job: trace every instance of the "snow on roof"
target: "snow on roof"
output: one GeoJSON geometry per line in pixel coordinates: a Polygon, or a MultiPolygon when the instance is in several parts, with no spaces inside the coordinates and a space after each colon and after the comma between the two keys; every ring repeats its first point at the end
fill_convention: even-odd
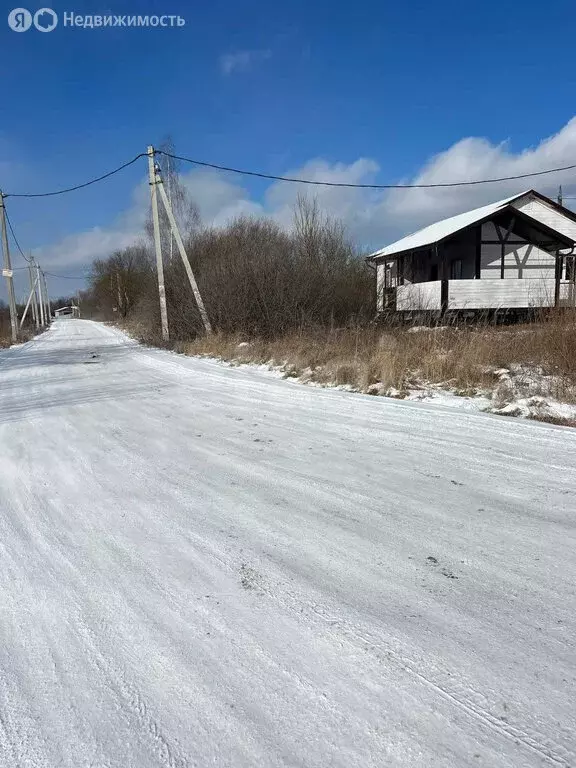
{"type": "Polygon", "coordinates": [[[390,256],[404,251],[413,250],[431,245],[469,226],[498,212],[514,201],[530,192],[526,191],[508,198],[466,212],[437,222],[406,236],[371,254],[368,258],[375,258],[383,256],[390,256]]]}

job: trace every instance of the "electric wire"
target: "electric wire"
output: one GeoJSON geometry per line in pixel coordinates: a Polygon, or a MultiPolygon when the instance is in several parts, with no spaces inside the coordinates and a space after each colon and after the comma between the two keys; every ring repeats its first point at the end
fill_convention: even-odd
{"type": "MultiPolygon", "coordinates": [[[[6,207],[5,208],[5,216],[14,242],[20,254],[28,264],[32,264],[33,260],[27,257],[21,247],[15,232],[6,207]]],[[[45,276],[49,276],[61,279],[84,280],[86,279],[87,275],[80,276],[58,275],[54,273],[48,272],[41,269],[41,271],[45,276]]],[[[13,267],[13,271],[28,270],[27,266],[23,267],[13,267]]]]}
{"type": "Polygon", "coordinates": [[[21,247],[17,238],[11,221],[6,207],[4,207],[5,215],[13,240],[20,254],[26,262],[31,263],[31,261],[24,253],[21,247]]]}
{"type": "Polygon", "coordinates": [[[467,181],[420,184],[361,184],[313,180],[294,177],[279,176],[260,172],[243,170],[211,163],[169,153],[159,150],[155,150],[155,154],[159,154],[177,160],[200,166],[237,174],[279,181],[319,186],[368,189],[419,189],[456,187],[495,183],[534,177],[575,169],[576,164],[534,172],[504,177],[467,181]]]}
{"type": "MultiPolygon", "coordinates": [[[[55,273],[48,272],[41,269],[41,272],[46,276],[54,277],[60,279],[81,280],[85,280],[89,275],[78,275],[74,276],[66,275],[59,275],[55,273]]],[[[28,270],[28,267],[14,267],[12,271],[19,271],[28,270]]]]}
{"type": "Polygon", "coordinates": [[[38,198],[59,195],[79,190],[109,178],[135,163],[142,157],[146,157],[146,153],[140,153],[129,161],[110,171],[98,177],[72,187],[59,190],[41,193],[4,193],[4,197],[25,198],[38,198]]]}
{"type": "Polygon", "coordinates": [[[60,279],[80,280],[84,280],[89,276],[87,275],[80,276],[60,275],[46,271],[44,273],[47,277],[48,276],[54,277],[60,279]]]}
{"type": "MultiPolygon", "coordinates": [[[[204,161],[159,150],[154,150],[154,154],[163,156],[198,166],[246,176],[261,178],[269,180],[316,186],[365,189],[426,189],[459,187],[498,183],[542,176],[576,169],[576,164],[527,173],[502,177],[461,181],[414,184],[360,184],[348,182],[339,182],[307,179],[270,174],[237,168],[204,161]]],[[[64,194],[82,189],[107,179],[135,163],[142,157],[146,157],[148,153],[139,153],[135,157],[111,171],[83,183],[68,188],[41,193],[4,193],[4,197],[31,198],[40,198],[64,194]]]]}
{"type": "MultiPolygon", "coordinates": [[[[503,177],[465,181],[443,182],[424,184],[362,184],[316,180],[270,174],[211,163],[159,150],[154,150],[154,155],[162,155],[169,158],[198,166],[246,176],[261,178],[269,180],[316,186],[364,189],[422,189],[458,187],[497,183],[541,176],[576,169],[576,164],[534,172],[503,177]]],[[[141,157],[146,157],[148,153],[139,153],[133,158],[105,174],[68,188],[40,193],[4,193],[2,198],[40,198],[54,196],[76,191],[103,181],[111,177],[137,162],[141,157]]],[[[21,247],[8,214],[5,207],[6,217],[13,240],[20,254],[28,264],[32,263],[21,247]]],[[[49,272],[43,274],[56,278],[78,280],[85,280],[86,276],[77,276],[59,275],[49,272]]],[[[574,200],[576,197],[566,196],[563,200],[574,200]]],[[[27,269],[25,267],[15,269],[27,269]]]]}

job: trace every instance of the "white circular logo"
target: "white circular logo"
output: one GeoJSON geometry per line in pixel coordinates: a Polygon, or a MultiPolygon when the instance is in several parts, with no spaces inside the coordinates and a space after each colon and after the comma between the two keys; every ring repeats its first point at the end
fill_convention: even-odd
{"type": "Polygon", "coordinates": [[[16,32],[24,32],[28,30],[32,23],[32,14],[26,8],[15,8],[8,14],[8,23],[11,29],[16,32]]]}
{"type": "Polygon", "coordinates": [[[34,14],[33,22],[36,28],[37,29],[42,32],[50,32],[57,26],[58,22],[57,14],[51,8],[42,8],[34,14]]]}

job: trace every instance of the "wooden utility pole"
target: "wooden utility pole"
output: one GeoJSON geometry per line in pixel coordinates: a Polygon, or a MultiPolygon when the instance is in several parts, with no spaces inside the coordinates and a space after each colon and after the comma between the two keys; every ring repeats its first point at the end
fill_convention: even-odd
{"type": "Polygon", "coordinates": [[[43,285],[46,304],[46,320],[48,326],[51,322],[51,309],[49,296],[47,284],[46,279],[44,272],[41,272],[41,277],[43,285]]]}
{"type": "Polygon", "coordinates": [[[149,170],[149,180],[151,195],[152,212],[157,271],[159,296],[161,317],[162,335],[164,341],[169,341],[169,331],[165,290],[164,274],[161,245],[157,195],[157,182],[154,158],[154,150],[153,146],[149,146],[147,150],[149,170]]]}
{"type": "Polygon", "coordinates": [[[46,324],[45,317],[45,305],[43,295],[42,283],[40,277],[40,269],[39,265],[36,265],[37,284],[39,305],[40,317],[40,323],[43,328],[46,324]]]}
{"type": "Polygon", "coordinates": [[[35,295],[36,287],[35,281],[31,288],[29,295],[22,317],[20,321],[20,329],[22,329],[25,320],[27,316],[28,310],[30,306],[35,295]]]}
{"type": "Polygon", "coordinates": [[[557,200],[559,205],[562,205],[563,203],[563,196],[562,191],[562,187],[560,184],[557,200]]]}
{"type": "Polygon", "coordinates": [[[159,171],[156,170],[157,186],[169,220],[172,232],[182,259],[201,317],[206,333],[211,334],[212,328],[196,281],[185,249],[177,223],[174,216],[170,201],[166,193],[159,171]]]}
{"type": "MultiPolygon", "coordinates": [[[[172,191],[171,187],[173,174],[172,173],[172,158],[167,156],[166,158],[168,167],[168,198],[171,206],[172,202],[172,191]]],[[[173,256],[173,247],[174,241],[172,228],[170,232],[170,237],[169,264],[172,264],[173,256]]]]}
{"type": "Polygon", "coordinates": [[[34,267],[34,262],[31,256],[30,261],[28,269],[29,273],[30,286],[32,293],[32,315],[33,321],[37,329],[39,328],[39,317],[37,301],[37,277],[36,279],[33,273],[34,267]]]}
{"type": "Polygon", "coordinates": [[[9,305],[11,326],[12,343],[15,343],[18,338],[18,325],[16,305],[13,281],[13,272],[11,264],[6,221],[6,214],[3,194],[0,190],[0,222],[2,234],[2,245],[4,254],[3,271],[3,275],[6,280],[9,305]]]}

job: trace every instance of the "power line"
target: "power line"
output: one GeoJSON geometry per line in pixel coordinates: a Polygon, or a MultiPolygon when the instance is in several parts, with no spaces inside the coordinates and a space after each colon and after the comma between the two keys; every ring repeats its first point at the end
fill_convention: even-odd
{"type": "MultiPolygon", "coordinates": [[[[76,276],[64,275],[60,275],[46,271],[42,270],[43,274],[60,279],[82,280],[86,279],[89,275],[76,276]]],[[[12,271],[18,271],[27,270],[29,267],[14,267],[12,271]]]]}
{"type": "MultiPolygon", "coordinates": [[[[465,181],[445,182],[422,184],[362,184],[305,179],[297,177],[290,177],[240,169],[199,160],[166,152],[162,150],[155,150],[155,154],[163,155],[169,158],[199,166],[236,174],[278,181],[316,186],[344,188],[373,189],[421,189],[458,187],[497,183],[536,177],[576,169],[576,164],[534,172],[503,177],[465,181]]],[[[79,190],[109,178],[135,163],[142,157],[146,157],[146,153],[139,153],[135,157],[111,171],[89,181],[64,189],[41,193],[5,193],[3,197],[36,198],[54,196],[79,190]]]]}
{"type": "Polygon", "coordinates": [[[13,226],[9,217],[6,207],[4,208],[6,217],[13,240],[20,254],[26,262],[31,263],[31,261],[24,253],[20,245],[15,233],[13,226]]]}
{"type": "Polygon", "coordinates": [[[237,174],[278,181],[330,187],[373,189],[412,189],[458,187],[502,182],[534,177],[575,169],[576,164],[557,168],[505,177],[468,181],[422,184],[408,184],[404,185],[360,184],[312,180],[299,178],[280,176],[245,170],[210,163],[168,153],[157,149],[154,154],[160,154],[178,160],[200,166],[237,174]]]}
{"type": "Polygon", "coordinates": [[[54,277],[58,279],[82,280],[86,279],[87,275],[82,276],[78,276],[60,275],[53,273],[45,271],[44,274],[48,276],[54,277]]]}
{"type": "MultiPolygon", "coordinates": [[[[7,222],[14,241],[20,254],[29,265],[33,261],[26,256],[20,245],[9,217],[7,209],[4,208],[7,222]]],[[[87,276],[76,276],[60,275],[42,270],[43,274],[49,276],[61,279],[84,280],[87,276]]],[[[27,270],[29,267],[16,267],[12,270],[27,270]]]]}
{"type": "Polygon", "coordinates": [[[3,197],[34,198],[53,196],[75,191],[89,186],[104,180],[112,176],[130,166],[142,157],[146,157],[146,153],[140,153],[132,159],[111,171],[104,174],[98,177],[72,187],[60,190],[42,193],[5,193],[3,197]]]}

